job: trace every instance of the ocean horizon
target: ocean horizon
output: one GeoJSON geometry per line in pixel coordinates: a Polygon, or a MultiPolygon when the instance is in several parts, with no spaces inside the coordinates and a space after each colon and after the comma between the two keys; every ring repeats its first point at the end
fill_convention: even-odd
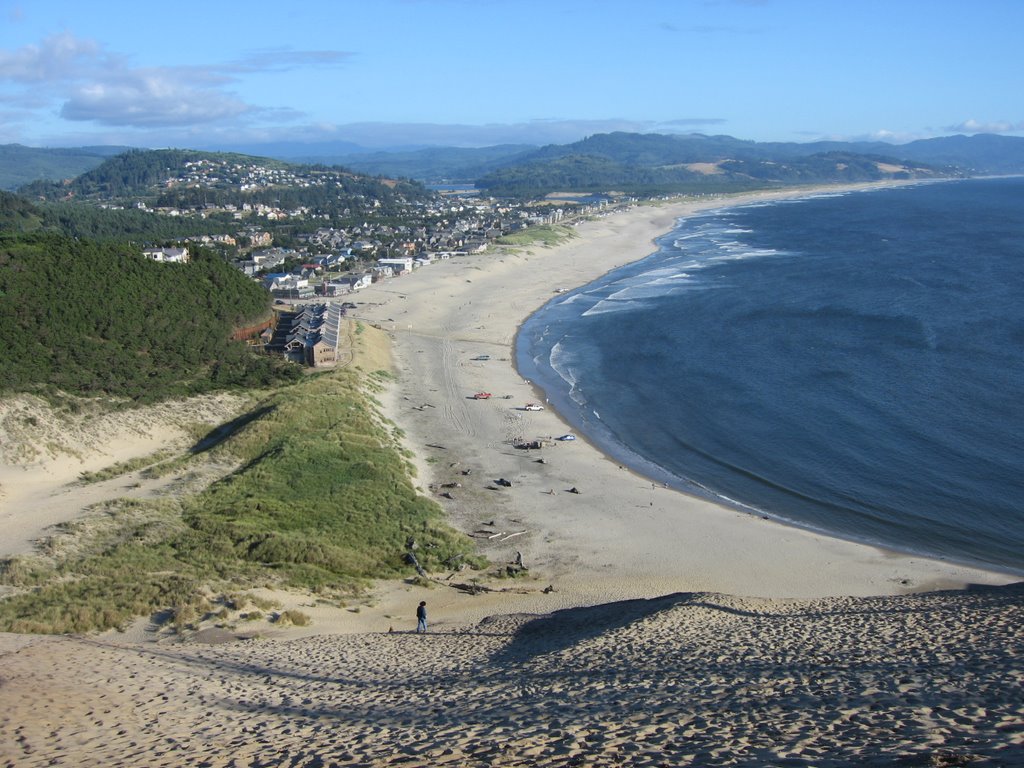
{"type": "Polygon", "coordinates": [[[524,323],[516,340],[519,372],[539,386],[568,423],[617,461],[659,482],[794,525],[895,550],[1024,575],[1024,408],[1024,303],[1018,299],[1024,275],[1024,178],[961,180],[818,194],[711,210],[680,220],[649,256],[553,299],[524,323]]]}

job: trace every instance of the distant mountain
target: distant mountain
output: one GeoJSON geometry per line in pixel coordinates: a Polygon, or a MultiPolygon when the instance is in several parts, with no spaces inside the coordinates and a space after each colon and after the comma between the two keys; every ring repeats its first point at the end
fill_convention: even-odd
{"type": "Polygon", "coordinates": [[[724,135],[678,135],[613,133],[595,135],[571,144],[540,147],[508,145],[477,149],[441,148],[369,152],[362,148],[356,154],[308,155],[305,160],[336,164],[361,172],[422,181],[475,183],[497,194],[539,194],[546,191],[619,189],[651,192],[696,189],[733,189],[774,184],[853,181],[955,175],[1024,173],[1024,138],[986,135],[942,137],[898,145],[882,142],[757,142],[724,135]]]}
{"type": "MultiPolygon", "coordinates": [[[[294,163],[336,165],[332,158],[362,155],[377,151],[352,142],[339,141],[323,142],[290,142],[282,141],[244,144],[236,144],[214,147],[203,147],[204,151],[237,153],[251,156],[266,157],[294,163]]],[[[409,148],[397,147],[387,151],[403,152],[409,148]]]]}
{"type": "Polygon", "coordinates": [[[928,161],[904,159],[893,144],[822,142],[809,144],[752,142],[724,136],[612,133],[596,135],[570,145],[551,145],[519,157],[477,180],[477,186],[499,195],[534,196],[553,191],[622,191],[641,195],[680,192],[721,191],[796,184],[852,182],[931,177],[958,173],[957,169],[933,167],[928,161]]]}
{"type": "Polygon", "coordinates": [[[330,163],[363,173],[398,178],[409,178],[426,183],[470,183],[492,171],[513,163],[538,149],[533,145],[498,145],[484,148],[443,148],[435,147],[399,152],[376,152],[365,154],[332,157],[330,163]]]}
{"type": "Polygon", "coordinates": [[[898,163],[914,162],[936,167],[954,166],[962,172],[997,174],[1024,173],[1024,138],[985,134],[932,138],[899,145],[882,142],[853,142],[823,141],[802,143],[790,142],[758,142],[738,139],[724,135],[709,136],[700,134],[676,135],[612,133],[595,135],[569,145],[550,145],[522,158],[523,163],[573,155],[604,157],[629,165],[654,166],[687,163],[711,163],[729,160],[754,161],[787,161],[835,152],[880,157],[898,163]]]}
{"type": "Polygon", "coordinates": [[[990,134],[977,134],[970,136],[959,135],[915,141],[898,147],[900,157],[940,166],[946,165],[955,166],[973,175],[1009,175],[1024,174],[1024,138],[990,134]]]}
{"type": "MultiPolygon", "coordinates": [[[[286,163],[341,167],[360,174],[433,183],[475,183],[497,194],[530,194],[558,190],[600,191],[610,189],[643,192],[728,189],[779,184],[904,178],[938,175],[992,175],[1024,173],[1024,138],[985,134],[934,138],[898,145],[881,142],[757,142],[724,135],[678,135],[611,133],[595,135],[571,144],[546,146],[504,145],[482,148],[404,147],[386,151],[372,150],[350,142],[295,143],[285,142],[235,146],[235,153],[198,153],[204,156],[263,157],[286,163]]],[[[14,145],[0,146],[0,189],[13,189],[35,180],[66,180],[90,171],[126,147],[83,147],[75,149],[36,149],[14,145]]],[[[195,152],[191,150],[162,150],[166,152],[195,152]]]]}
{"type": "Polygon", "coordinates": [[[0,145],[0,190],[12,190],[37,180],[57,181],[74,178],[98,166],[108,158],[128,150],[128,147],[112,146],[102,146],[71,148],[35,148],[16,144],[0,145]]]}

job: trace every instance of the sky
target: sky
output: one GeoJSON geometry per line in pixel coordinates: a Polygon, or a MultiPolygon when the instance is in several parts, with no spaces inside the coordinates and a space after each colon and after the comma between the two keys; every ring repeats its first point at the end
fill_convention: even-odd
{"type": "Polygon", "coordinates": [[[0,142],[49,147],[99,145],[225,149],[275,142],[351,142],[369,148],[567,143],[606,131],[724,134],[755,141],[882,140],[896,143],[959,133],[1024,134],[1024,62],[1020,55],[1024,0],[325,0],[125,2],[114,0],[0,0],[0,142]]]}

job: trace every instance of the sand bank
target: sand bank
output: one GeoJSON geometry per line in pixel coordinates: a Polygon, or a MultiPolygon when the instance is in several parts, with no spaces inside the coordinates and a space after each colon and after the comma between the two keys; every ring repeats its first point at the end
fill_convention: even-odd
{"type": "Polygon", "coordinates": [[[194,441],[187,429],[205,423],[210,429],[234,417],[248,401],[242,396],[224,393],[191,398],[186,404],[170,401],[142,409],[93,413],[88,408],[76,413],[55,411],[42,399],[27,394],[0,400],[0,557],[33,553],[36,543],[52,533],[53,526],[77,519],[92,506],[114,498],[153,498],[187,491],[180,477],[148,478],[137,472],[122,473],[108,480],[83,485],[77,481],[83,473],[96,472],[143,457],[183,451],[194,441]]]}

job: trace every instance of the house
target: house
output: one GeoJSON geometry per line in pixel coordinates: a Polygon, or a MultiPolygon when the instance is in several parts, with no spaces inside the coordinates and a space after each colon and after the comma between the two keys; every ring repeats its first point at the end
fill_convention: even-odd
{"type": "Polygon", "coordinates": [[[306,299],[314,296],[314,290],[307,279],[292,274],[274,273],[266,276],[263,281],[265,286],[275,298],[288,299],[306,299]]]}
{"type": "Polygon", "coordinates": [[[339,362],[339,345],[346,342],[341,326],[346,310],[335,304],[314,304],[302,306],[294,310],[280,312],[271,338],[264,348],[268,351],[282,354],[290,359],[315,367],[339,362]]]}
{"type": "Polygon", "coordinates": [[[412,256],[400,258],[382,258],[377,260],[377,264],[382,267],[391,267],[392,271],[395,275],[399,275],[412,272],[414,264],[414,260],[412,256]]]}
{"type": "Polygon", "coordinates": [[[270,248],[252,252],[250,255],[250,259],[263,269],[271,268],[280,264],[296,255],[295,251],[289,249],[279,248],[270,248]]]}
{"type": "Polygon", "coordinates": [[[271,295],[276,299],[307,300],[313,298],[315,294],[315,288],[308,285],[297,287],[285,287],[275,288],[270,290],[271,295]]]}
{"type": "Polygon", "coordinates": [[[356,275],[347,275],[336,278],[330,281],[329,286],[335,286],[335,293],[353,292],[368,287],[372,284],[372,275],[368,273],[356,275]]]}
{"type": "Polygon", "coordinates": [[[327,271],[335,271],[340,269],[351,253],[345,253],[329,254],[315,257],[311,260],[327,271]]]}
{"type": "Polygon", "coordinates": [[[148,248],[143,250],[143,255],[152,260],[165,263],[188,263],[189,259],[189,253],[187,248],[148,248]]]}
{"type": "Polygon", "coordinates": [[[321,264],[315,263],[307,263],[302,265],[299,274],[305,278],[315,277],[323,273],[324,268],[321,264]]]}
{"type": "Polygon", "coordinates": [[[321,336],[314,341],[306,346],[305,352],[307,364],[314,368],[329,363],[337,362],[337,348],[321,336]]]}

